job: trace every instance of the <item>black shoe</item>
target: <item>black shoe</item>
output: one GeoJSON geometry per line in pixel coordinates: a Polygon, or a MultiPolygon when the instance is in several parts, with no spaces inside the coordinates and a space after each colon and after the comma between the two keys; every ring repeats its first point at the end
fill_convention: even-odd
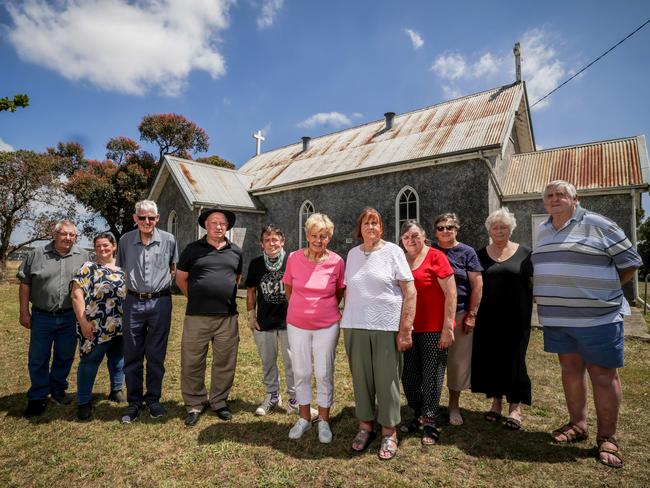
{"type": "Polygon", "coordinates": [[[89,403],[78,405],[77,416],[78,420],[83,421],[87,421],[92,419],[92,414],[93,410],[91,401],[89,403]]]}
{"type": "Polygon", "coordinates": [[[228,406],[227,405],[225,406],[215,410],[214,411],[218,417],[222,420],[226,421],[230,421],[232,418],[232,414],[228,406]]]}
{"type": "Polygon", "coordinates": [[[58,392],[60,393],[55,393],[51,394],[51,398],[53,402],[59,405],[64,406],[70,405],[72,402],[72,397],[68,395],[64,392],[58,392]]]}
{"type": "Polygon", "coordinates": [[[24,418],[31,418],[39,416],[43,414],[47,406],[47,400],[28,400],[28,404],[23,414],[24,418]]]}
{"type": "Polygon", "coordinates": [[[201,412],[195,411],[193,411],[188,413],[186,417],[184,422],[186,427],[191,427],[195,426],[198,422],[201,412]]]}
{"type": "Polygon", "coordinates": [[[155,401],[154,402],[148,403],[147,406],[150,412],[150,416],[155,419],[160,418],[166,415],[167,411],[166,410],[159,402],[155,401]]]}
{"type": "Polygon", "coordinates": [[[111,391],[109,395],[108,396],[108,400],[117,403],[122,403],[124,402],[124,398],[123,394],[121,390],[114,390],[116,391],[111,391]]]}
{"type": "Polygon", "coordinates": [[[139,416],[141,405],[134,403],[130,403],[125,413],[121,418],[121,424],[129,424],[135,421],[139,416]]]}

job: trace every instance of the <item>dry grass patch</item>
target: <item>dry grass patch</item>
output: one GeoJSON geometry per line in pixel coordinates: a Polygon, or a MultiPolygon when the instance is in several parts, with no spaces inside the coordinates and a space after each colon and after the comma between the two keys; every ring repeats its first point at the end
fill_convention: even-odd
{"type": "MultiPolygon", "coordinates": [[[[377,440],[365,454],[353,455],[348,447],[356,427],[351,381],[341,339],[336,362],[336,404],[333,410],[334,441],[329,445],[319,444],[315,429],[298,442],[290,441],[286,435],[295,418],[279,412],[263,418],[252,414],[264,395],[258,357],[244,314],[240,317],[241,339],[236,380],[230,397],[235,419],[226,423],[207,413],[193,430],[183,427],[184,410],[179,389],[180,338],[185,299],[174,296],[173,326],[168,352],[163,401],[170,414],[160,421],[145,417],[128,427],[117,422],[122,409],[106,401],[108,386],[106,369],[103,365],[97,378],[95,420],[86,424],[75,421],[75,407],[61,407],[50,404],[43,418],[31,422],[21,418],[29,382],[26,364],[29,333],[18,324],[17,285],[0,284],[0,486],[70,487],[83,486],[207,487],[212,486],[418,486],[447,487],[508,485],[521,487],[589,486],[647,487],[650,404],[650,344],[634,340],[626,343],[627,366],[621,371],[625,391],[619,431],[627,467],[621,470],[606,469],[594,460],[595,427],[592,423],[592,441],[570,446],[551,446],[547,432],[567,421],[556,357],[542,352],[541,332],[533,331],[529,355],[529,367],[533,383],[533,406],[525,410],[525,430],[513,433],[482,419],[490,402],[478,395],[464,394],[462,400],[466,422],[462,427],[444,426],[440,445],[423,450],[417,437],[402,438],[398,455],[391,463],[377,460],[377,440]]],[[[70,393],[76,390],[76,362],[70,377],[70,393]]]]}

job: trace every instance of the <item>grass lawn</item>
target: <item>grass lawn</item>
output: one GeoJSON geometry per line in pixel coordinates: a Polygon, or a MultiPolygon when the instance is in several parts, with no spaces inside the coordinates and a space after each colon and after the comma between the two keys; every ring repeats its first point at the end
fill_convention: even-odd
{"type": "MultiPolygon", "coordinates": [[[[204,486],[508,486],[553,487],[623,486],[627,488],[648,486],[650,478],[648,451],[650,444],[650,344],[634,340],[626,343],[627,366],[621,372],[625,392],[619,431],[626,466],[621,470],[608,469],[594,460],[595,422],[591,422],[591,440],[571,446],[552,446],[547,433],[567,420],[556,357],[542,351],[541,333],[533,330],[528,362],[533,384],[533,406],[525,409],[525,430],[513,432],[482,420],[490,402],[478,395],[464,394],[461,400],[466,421],[463,427],[444,426],[440,445],[423,449],[417,437],[402,437],[398,456],[390,462],[378,461],[376,440],[365,454],[353,455],[349,447],[356,425],[351,381],[341,338],[336,363],[336,394],[332,425],[335,440],[329,445],[319,444],[315,428],[299,441],[290,441],[286,436],[296,417],[277,412],[263,419],[252,414],[263,396],[259,359],[243,313],[240,317],[241,338],[236,379],[230,398],[234,419],[226,424],[210,413],[203,416],[194,429],[183,427],[184,410],[179,389],[180,345],[184,298],[175,296],[173,325],[169,343],[163,400],[170,414],[160,421],[146,417],[127,427],[117,422],[123,408],[105,401],[108,389],[106,368],[101,368],[95,388],[96,396],[95,421],[81,424],[75,420],[76,407],[49,405],[44,417],[32,422],[20,417],[26,403],[28,332],[18,324],[17,284],[0,284],[0,486],[72,487],[77,486],[143,486],[147,487],[204,486]]],[[[70,376],[70,392],[75,393],[76,363],[70,376]]],[[[590,421],[594,418],[590,404],[590,421]]]]}

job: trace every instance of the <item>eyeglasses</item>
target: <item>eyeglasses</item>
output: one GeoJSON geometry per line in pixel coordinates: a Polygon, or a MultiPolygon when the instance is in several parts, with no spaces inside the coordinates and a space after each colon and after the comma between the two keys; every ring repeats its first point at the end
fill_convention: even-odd
{"type": "Polygon", "coordinates": [[[444,226],[437,226],[436,229],[439,232],[441,232],[445,230],[450,231],[456,229],[456,226],[454,225],[448,225],[444,226]]]}
{"type": "Polygon", "coordinates": [[[228,222],[218,222],[220,221],[214,222],[210,222],[210,224],[216,227],[226,227],[228,226],[228,222]]]}
{"type": "Polygon", "coordinates": [[[423,236],[419,234],[414,234],[412,235],[403,235],[401,239],[406,241],[409,240],[419,240],[423,236]]]}
{"type": "Polygon", "coordinates": [[[138,215],[137,218],[138,220],[142,222],[147,221],[157,221],[155,220],[159,217],[155,216],[142,216],[138,215]]]}

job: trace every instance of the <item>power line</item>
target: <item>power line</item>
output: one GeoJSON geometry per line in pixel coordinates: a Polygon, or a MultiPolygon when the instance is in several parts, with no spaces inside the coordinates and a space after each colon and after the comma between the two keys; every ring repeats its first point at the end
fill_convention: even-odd
{"type": "Polygon", "coordinates": [[[594,64],[612,51],[643,28],[650,23],[650,19],[646,21],[636,29],[620,41],[606,51],[591,62],[585,66],[572,76],[563,82],[530,106],[531,109],[537,104],[548,97],[556,91],[593,65],[594,64]]]}

